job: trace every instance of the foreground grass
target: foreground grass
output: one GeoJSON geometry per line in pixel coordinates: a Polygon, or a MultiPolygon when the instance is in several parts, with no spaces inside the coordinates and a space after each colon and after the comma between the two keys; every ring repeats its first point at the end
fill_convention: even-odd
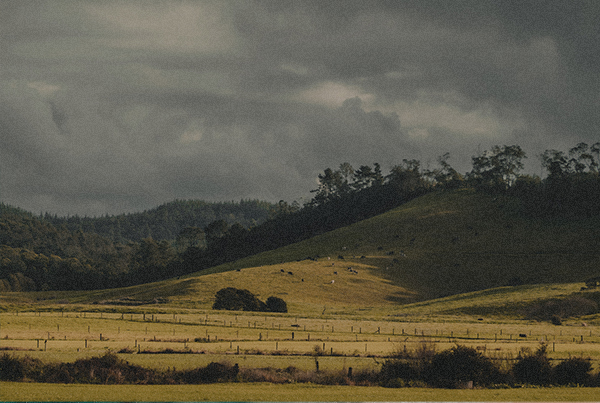
{"type": "Polygon", "coordinates": [[[378,387],[343,386],[324,386],[308,384],[278,385],[265,383],[253,384],[238,384],[234,383],[203,385],[164,385],[159,386],[137,385],[119,385],[115,386],[97,385],[32,384],[8,382],[0,382],[0,400],[5,401],[600,401],[600,388],[541,388],[456,390],[421,388],[408,388],[394,389],[378,387]]]}

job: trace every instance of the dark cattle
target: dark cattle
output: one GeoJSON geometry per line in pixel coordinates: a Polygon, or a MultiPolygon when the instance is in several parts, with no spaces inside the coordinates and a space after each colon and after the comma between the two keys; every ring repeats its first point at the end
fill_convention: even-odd
{"type": "Polygon", "coordinates": [[[293,275],[293,272],[289,271],[288,270],[288,275],[293,275]]]}
{"type": "Polygon", "coordinates": [[[338,259],[344,259],[344,256],[342,255],[338,255],[338,259]]]}

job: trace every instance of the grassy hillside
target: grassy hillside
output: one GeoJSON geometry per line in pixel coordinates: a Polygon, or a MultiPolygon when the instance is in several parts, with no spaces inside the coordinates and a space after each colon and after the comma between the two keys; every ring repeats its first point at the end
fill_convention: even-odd
{"type": "MultiPolygon", "coordinates": [[[[303,242],[211,269],[216,272],[267,264],[290,262],[310,256],[330,257],[343,266],[361,264],[371,268],[371,273],[408,292],[416,298],[426,299],[518,283],[523,284],[577,282],[600,273],[600,217],[569,221],[533,219],[519,214],[519,207],[513,199],[497,198],[467,190],[452,192],[434,193],[419,198],[379,216],[322,235],[303,242]],[[337,256],[344,256],[343,262],[337,256]]],[[[388,295],[388,299],[403,299],[405,295],[388,295]]]]}
{"type": "Polygon", "coordinates": [[[518,205],[510,199],[496,198],[466,190],[429,194],[379,216],[295,244],[190,275],[184,278],[115,290],[69,293],[32,293],[27,295],[34,298],[68,299],[72,303],[88,303],[128,297],[143,300],[163,297],[178,305],[210,308],[215,292],[226,286],[248,289],[264,300],[272,295],[285,299],[291,307],[313,312],[325,310],[389,309],[403,304],[499,287],[495,290],[445,298],[437,301],[403,306],[402,311],[417,313],[424,309],[437,313],[470,312],[474,314],[502,309],[517,309],[521,301],[567,295],[577,290],[582,285],[505,287],[510,283],[577,283],[600,273],[600,218],[570,221],[533,219],[519,214],[518,205]],[[471,307],[487,305],[482,312],[471,307]]]}

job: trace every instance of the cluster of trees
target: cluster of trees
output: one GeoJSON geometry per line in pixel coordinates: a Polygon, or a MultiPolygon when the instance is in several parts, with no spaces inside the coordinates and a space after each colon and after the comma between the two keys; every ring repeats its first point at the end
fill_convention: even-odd
{"type": "Polygon", "coordinates": [[[304,205],[282,201],[277,205],[256,201],[210,204],[198,201],[176,201],[142,213],[98,218],[36,216],[0,203],[0,276],[0,287],[5,290],[48,289],[79,289],[102,288],[143,283],[197,271],[240,258],[293,243],[383,213],[427,192],[464,187],[472,187],[483,192],[517,197],[525,213],[535,216],[590,216],[600,214],[600,142],[592,145],[581,143],[567,151],[548,150],[540,157],[547,172],[546,178],[521,174],[526,155],[519,145],[495,146],[472,159],[472,170],[462,175],[448,163],[449,153],[441,156],[435,169],[423,169],[418,160],[404,160],[384,176],[380,164],[364,165],[356,169],[346,162],[337,169],[327,168],[318,178],[319,184],[312,199],[304,205]]]}
{"type": "Polygon", "coordinates": [[[592,216],[600,213],[600,161],[600,142],[590,146],[585,143],[580,143],[567,152],[552,150],[545,151],[541,156],[542,164],[548,174],[544,181],[537,177],[522,176],[517,181],[512,192],[522,200],[527,212],[536,216],[592,216]]]}
{"type": "Polygon", "coordinates": [[[247,290],[243,289],[238,289],[231,287],[220,289],[216,294],[215,301],[212,308],[216,310],[231,310],[244,311],[267,312],[276,312],[285,313],[288,311],[286,302],[282,299],[277,297],[271,296],[264,302],[257,298],[254,294],[247,290]]]}

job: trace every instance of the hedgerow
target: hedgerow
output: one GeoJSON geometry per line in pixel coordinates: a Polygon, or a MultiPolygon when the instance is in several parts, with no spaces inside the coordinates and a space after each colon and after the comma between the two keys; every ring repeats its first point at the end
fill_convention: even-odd
{"type": "Polygon", "coordinates": [[[518,387],[524,385],[543,385],[600,386],[600,374],[591,375],[591,364],[589,360],[571,357],[554,366],[547,356],[544,344],[534,353],[520,354],[512,366],[506,369],[474,349],[458,345],[450,349],[435,354],[429,347],[411,354],[402,354],[384,361],[380,370],[362,370],[353,372],[351,368],[341,371],[318,371],[306,371],[291,367],[285,369],[265,368],[239,368],[237,364],[222,362],[212,362],[205,367],[179,371],[150,369],[131,364],[110,352],[102,356],[78,360],[72,363],[45,363],[27,356],[17,357],[6,353],[0,356],[0,381],[27,382],[99,384],[199,384],[226,382],[311,383],[325,385],[359,385],[366,386],[379,385],[387,387],[436,387],[449,388],[472,387],[518,387]]]}

